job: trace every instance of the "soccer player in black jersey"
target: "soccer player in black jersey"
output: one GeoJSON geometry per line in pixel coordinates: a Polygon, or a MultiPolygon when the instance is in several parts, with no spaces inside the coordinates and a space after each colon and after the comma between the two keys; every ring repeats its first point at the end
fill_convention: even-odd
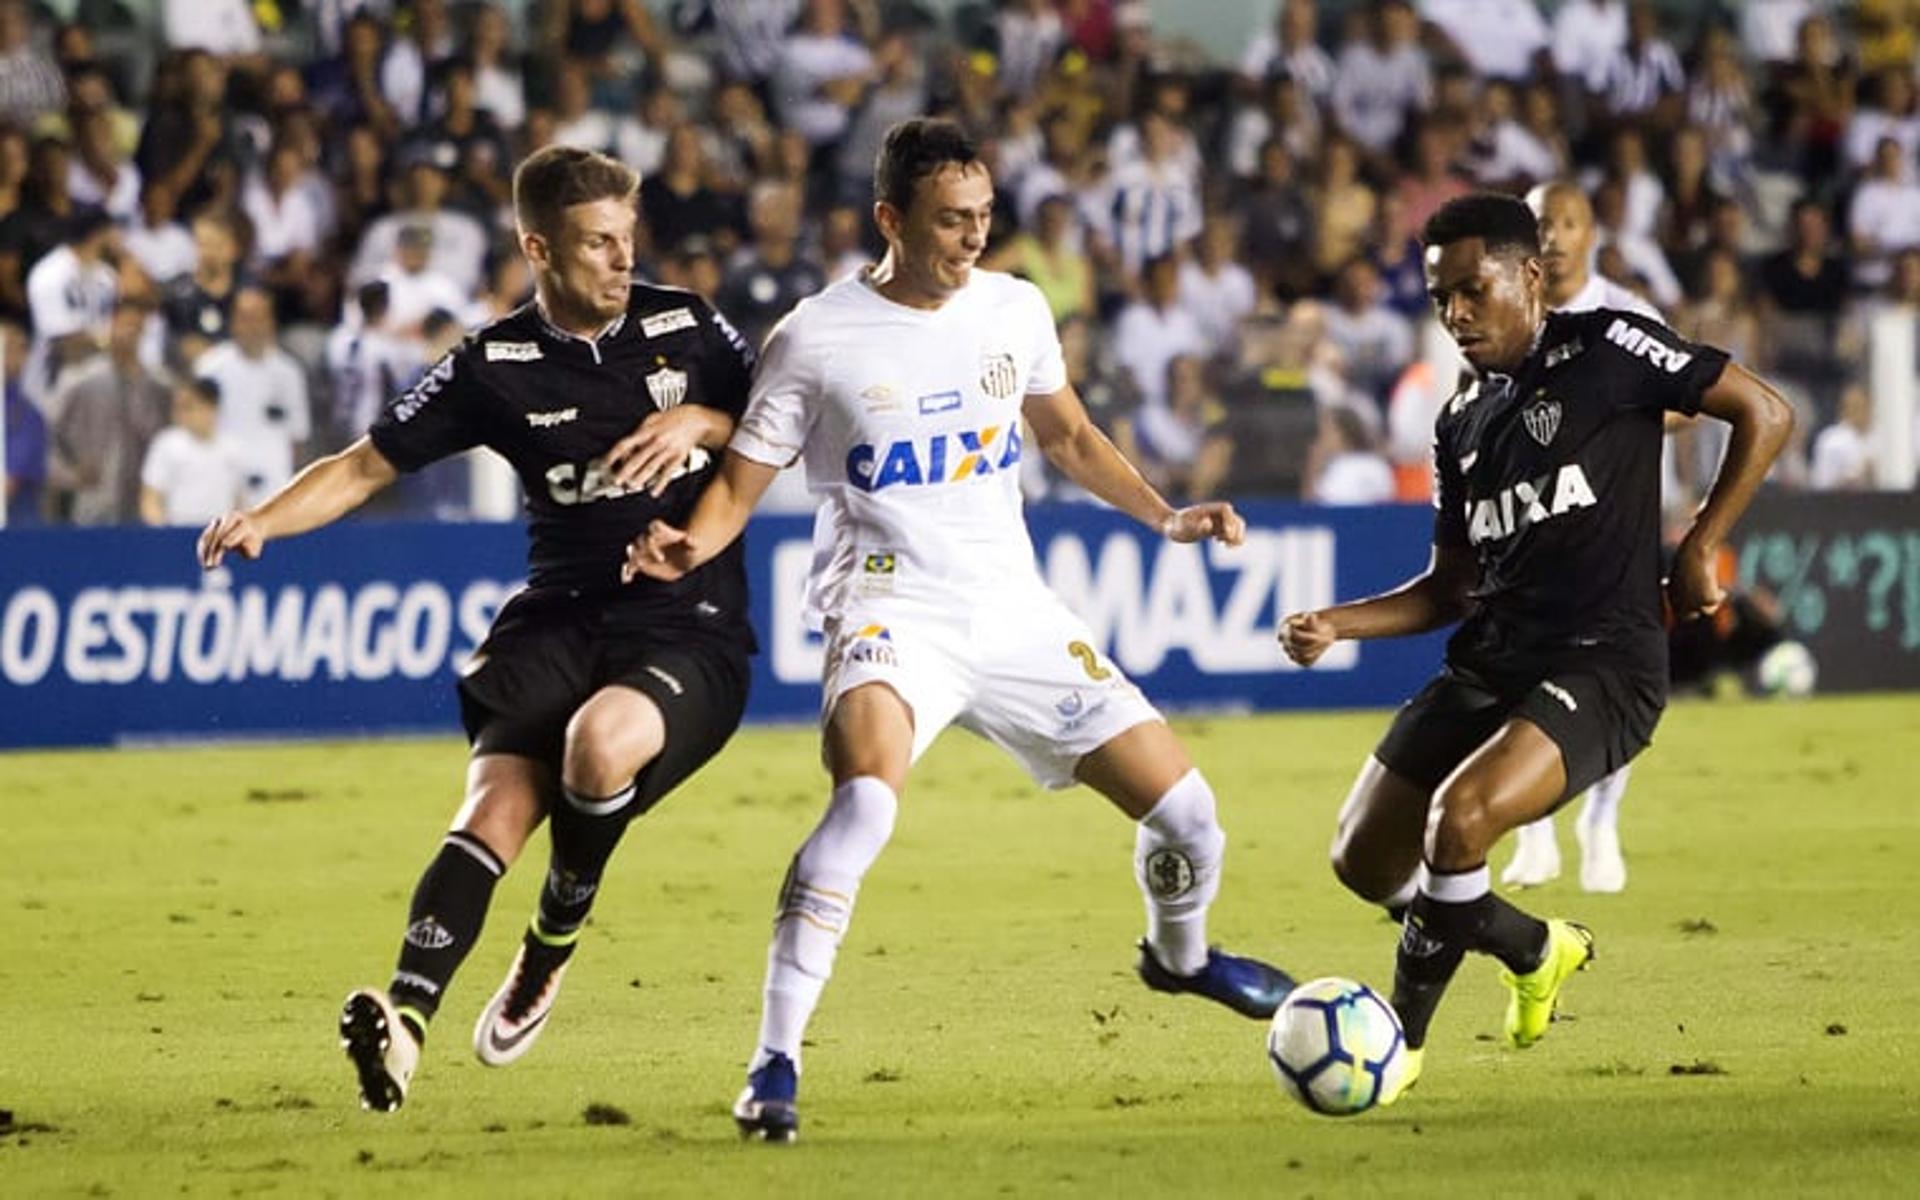
{"type": "Polygon", "coordinates": [[[1711,612],[1723,598],[1712,567],[1716,551],[1757,489],[1791,430],[1791,410],[1773,389],[1716,349],[1686,342],[1657,322],[1619,310],[1548,314],[1536,220],[1523,202],[1505,196],[1473,195],[1447,203],[1424,228],[1424,269],[1433,306],[1473,372],[1436,418],[1436,513],[1431,561],[1426,571],[1390,593],[1286,617],[1279,637],[1289,658],[1309,666],[1336,640],[1416,634],[1458,621],[1442,673],[1406,704],[1360,773],[1340,814],[1332,856],[1336,875],[1362,898],[1405,912],[1392,997],[1414,1056],[1405,1084],[1417,1077],[1430,1019],[1465,951],[1479,951],[1500,959],[1511,994],[1504,1025],[1509,1044],[1525,1048],[1544,1034],[1565,979],[1591,959],[1592,936],[1578,924],[1532,918],[1490,892],[1487,853],[1505,832],[1547,814],[1648,745],[1667,696],[1667,642],[1662,622],[1659,467],[1663,412],[1704,413],[1733,426],[1728,451],[1712,488],[1675,555],[1666,589],[1676,615],[1690,618],[1711,612]]]}
{"type": "Polygon", "coordinates": [[[619,161],[578,149],[552,146],[529,157],[514,174],[514,201],[520,246],[535,276],[536,300],[473,334],[385,409],[364,438],[309,467],[263,504],[215,519],[199,540],[201,565],[215,568],[229,550],[256,558],[265,542],[318,528],[349,512],[402,473],[481,444],[509,459],[525,490],[530,541],[528,586],[505,605],[458,687],[471,750],[464,803],[415,893],[390,987],[353,992],[340,1020],[365,1107],[388,1112],[403,1103],[428,1024],[453,974],[478,937],[495,884],[544,817],[552,818],[552,863],[515,964],[474,1030],[480,1059],[500,1066],[523,1054],[542,1028],[606,863],[625,825],[707,761],[736,729],[745,701],[752,641],[741,552],[734,548],[679,582],[621,579],[626,545],[655,519],[685,522],[746,399],[753,354],[735,331],[693,293],[632,283],[637,177],[619,161]]]}

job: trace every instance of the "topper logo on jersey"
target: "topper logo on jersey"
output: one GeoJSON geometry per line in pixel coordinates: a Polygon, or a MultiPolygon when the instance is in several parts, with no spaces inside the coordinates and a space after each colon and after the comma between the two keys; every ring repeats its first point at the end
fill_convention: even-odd
{"type": "Polygon", "coordinates": [[[1606,338],[1631,353],[1672,374],[1677,374],[1687,366],[1692,357],[1691,353],[1679,351],[1623,319],[1615,319],[1608,328],[1606,338]]]}
{"type": "Polygon", "coordinates": [[[870,443],[855,444],[847,453],[846,472],[850,484],[869,493],[897,485],[918,486],[958,482],[1003,471],[1020,463],[1022,443],[1017,426],[995,426],[916,439],[895,440],[881,449],[870,443]]]}
{"type": "Polygon", "coordinates": [[[1492,498],[1469,501],[1467,508],[1469,542],[1476,546],[1510,537],[1528,528],[1573,510],[1593,506],[1597,500],[1581,467],[1576,462],[1559,467],[1557,474],[1545,475],[1504,488],[1492,498]]]}

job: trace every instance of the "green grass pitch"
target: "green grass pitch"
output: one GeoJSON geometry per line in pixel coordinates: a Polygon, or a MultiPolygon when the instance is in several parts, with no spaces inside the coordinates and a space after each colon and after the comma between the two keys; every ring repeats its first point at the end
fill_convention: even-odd
{"type": "MultiPolygon", "coordinates": [[[[456,740],[0,756],[0,1103],[15,1119],[0,1141],[0,1195],[38,1195],[1425,1196],[1912,1195],[1920,1177],[1920,940],[1913,923],[1920,855],[1920,696],[1677,705],[1636,773],[1623,821],[1632,879],[1625,895],[1589,898],[1567,880],[1521,898],[1534,911],[1585,919],[1598,933],[1598,963],[1569,986],[1567,1016],[1537,1048],[1516,1054],[1495,1043],[1502,997],[1490,962],[1469,961],[1440,1013],[1423,1083],[1402,1106],[1341,1122],[1313,1116],[1284,1100],[1263,1060],[1261,1026],[1197,1001],[1148,993],[1131,974],[1141,906],[1130,875],[1130,827],[1089,793],[1042,794],[985,744],[950,733],[920,766],[891,846],[871,875],[813,1032],[802,1096],[803,1140],[786,1149],[741,1144],[726,1116],[755,1027],[770,906],[787,859],[819,812],[825,788],[809,730],[751,731],[627,837],[543,1042],[516,1067],[490,1071],[471,1058],[470,1024],[506,967],[545,861],[544,835],[500,889],[488,930],[444,1007],[407,1109],[392,1118],[360,1112],[332,1030],[339,1001],[353,985],[384,982],[413,882],[455,805],[464,754],[456,740]]],[[[1394,931],[1338,889],[1323,858],[1334,810],[1386,717],[1381,713],[1191,720],[1178,726],[1219,792],[1231,846],[1213,936],[1299,971],[1389,982],[1394,931]]]]}

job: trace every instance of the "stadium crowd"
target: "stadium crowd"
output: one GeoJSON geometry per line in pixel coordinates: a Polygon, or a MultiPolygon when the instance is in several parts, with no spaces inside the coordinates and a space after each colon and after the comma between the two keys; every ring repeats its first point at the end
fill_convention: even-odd
{"type": "MultiPolygon", "coordinates": [[[[1677,329],[1767,371],[1801,410],[1801,435],[1776,472],[1784,487],[1866,487],[1865,317],[1891,305],[1920,319],[1920,2],[1625,3],[1620,0],[1394,0],[1341,4],[1281,0],[1231,63],[1159,33],[1141,0],[674,0],[0,0],[0,350],[4,350],[8,524],[200,523],[239,499],[267,496],[309,458],[345,444],[471,327],[512,310],[531,293],[512,235],[509,180],[519,158],[554,141],[610,151],[643,172],[641,274],[703,294],[755,342],[797,301],[871,259],[871,161],[887,127],[922,112],[954,115],[981,139],[999,191],[988,265],[1031,278],[1053,306],[1073,383],[1121,448],[1173,496],[1292,494],[1330,504],[1425,498],[1433,412],[1451,384],[1419,353],[1426,303],[1416,234],[1440,204],[1467,191],[1575,179],[1593,200],[1597,270],[1655,304],[1677,329]]],[[[467,498],[458,470],[407,481],[386,512],[456,515],[467,498]]],[[[1688,504],[1719,450],[1683,430],[1674,446],[1670,501],[1688,504]]],[[[1032,494],[1065,493],[1034,460],[1032,494]]]]}

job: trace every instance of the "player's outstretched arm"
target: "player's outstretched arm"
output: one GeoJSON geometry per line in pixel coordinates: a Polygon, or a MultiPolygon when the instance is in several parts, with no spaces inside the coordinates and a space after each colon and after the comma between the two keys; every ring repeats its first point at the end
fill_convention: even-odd
{"type": "Polygon", "coordinates": [[[647,531],[629,544],[622,572],[623,581],[630,582],[639,575],[668,582],[682,577],[724,550],[739,536],[755,506],[780,469],[729,450],[715,478],[708,485],[683,529],[658,520],[651,522],[647,531]]]}
{"type": "Polygon", "coordinates": [[[1052,393],[1028,395],[1022,410],[1044,455],[1072,481],[1099,498],[1177,542],[1193,542],[1213,538],[1234,546],[1242,543],[1246,523],[1228,502],[1212,501],[1175,509],[1137,470],[1088,417],[1071,385],[1052,393]]]}
{"type": "Polygon", "coordinates": [[[218,566],[229,550],[251,559],[259,556],[266,541],[302,533],[326,525],[353,509],[394,480],[399,472],[364,436],[345,449],[311,463],[267,500],[252,508],[232,510],[211,522],[198,538],[197,555],[204,570],[218,566]]]}
{"type": "Polygon", "coordinates": [[[1443,627],[1462,618],[1468,609],[1470,591],[1479,571],[1475,556],[1470,547],[1435,544],[1428,570],[1393,591],[1324,609],[1291,614],[1282,620],[1277,637],[1287,658],[1302,666],[1311,666],[1335,642],[1342,639],[1370,639],[1416,634],[1443,627]]]}
{"type": "Polygon", "coordinates": [[[1793,409],[1769,383],[1734,362],[1729,362],[1716,382],[1701,396],[1701,412],[1728,422],[1733,427],[1726,452],[1707,496],[1677,550],[1668,583],[1669,597],[1676,615],[1684,619],[1712,613],[1725,598],[1714,571],[1714,559],[1736,520],[1744,512],[1791,434],[1794,422],[1793,409]]]}

